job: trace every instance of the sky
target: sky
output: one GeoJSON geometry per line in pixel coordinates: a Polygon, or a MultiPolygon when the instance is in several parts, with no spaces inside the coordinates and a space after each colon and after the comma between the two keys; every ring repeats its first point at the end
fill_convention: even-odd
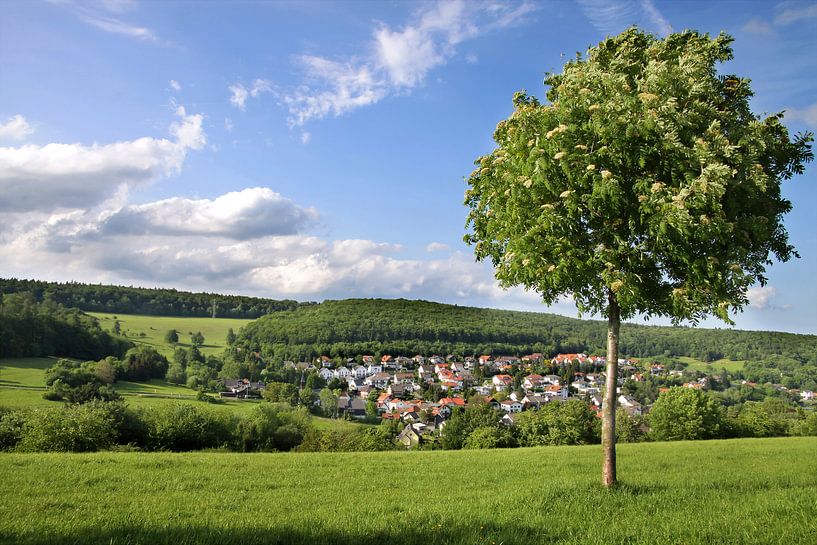
{"type": "MultiPolygon", "coordinates": [[[[511,113],[513,93],[522,89],[543,98],[545,72],[559,70],[566,59],[633,24],[661,36],[686,29],[733,35],[735,58],[718,69],[752,79],[756,114],[784,111],[791,133],[817,129],[817,3],[632,0],[413,2],[173,2],[140,2],[136,0],[6,0],[0,4],[0,276],[172,288],[309,301],[355,297],[424,299],[454,304],[578,315],[569,299],[546,308],[535,293],[497,287],[490,264],[476,263],[463,239],[467,212],[462,197],[475,159],[492,150],[494,126],[511,113]]],[[[784,194],[795,206],[785,219],[791,241],[802,258],[771,266],[768,285],[749,288],[750,305],[735,317],[738,328],[817,333],[817,165],[811,163],[804,174],[784,183],[784,194]]],[[[704,325],[726,327],[710,319],[704,325]]]]}

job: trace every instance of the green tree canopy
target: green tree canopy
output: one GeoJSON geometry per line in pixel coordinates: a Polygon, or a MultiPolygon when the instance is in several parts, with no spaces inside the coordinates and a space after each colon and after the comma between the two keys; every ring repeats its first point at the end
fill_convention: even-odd
{"type": "Polygon", "coordinates": [[[711,312],[729,322],[728,312],[747,304],[746,289],[757,281],[763,283],[771,255],[785,262],[795,254],[781,220],[792,204],[781,196],[780,181],[802,172],[804,163],[812,159],[809,133],[791,139],[778,114],[761,119],[748,108],[752,93],[747,78],[717,74],[714,64],[732,59],[731,37],[722,34],[714,38],[690,31],[660,39],[633,29],[605,41],[565,65],[562,73],[547,75],[547,103],[521,92],[515,95],[513,115],[499,123],[493,137],[499,147],[477,161],[478,167],[471,175],[465,201],[470,208],[468,224],[474,231],[464,239],[474,245],[477,258],[493,260],[498,278],[504,286],[521,285],[539,292],[548,304],[569,292],[583,311],[606,313],[612,291],[625,319],[639,313],[696,321],[711,312]]]}

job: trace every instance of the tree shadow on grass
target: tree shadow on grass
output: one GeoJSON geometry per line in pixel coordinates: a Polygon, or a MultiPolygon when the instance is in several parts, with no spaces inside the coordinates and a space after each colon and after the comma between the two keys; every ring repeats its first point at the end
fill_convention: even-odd
{"type": "Polygon", "coordinates": [[[397,523],[383,528],[363,531],[353,528],[351,523],[350,530],[324,529],[318,521],[313,528],[305,519],[303,527],[260,525],[231,528],[202,526],[167,526],[163,528],[131,526],[121,526],[113,528],[88,528],[59,530],[40,533],[34,528],[20,528],[18,532],[0,531],[0,544],[39,545],[87,544],[124,545],[197,545],[201,544],[236,545],[405,545],[411,544],[436,545],[466,544],[473,545],[492,545],[522,543],[529,544],[541,544],[556,543],[565,536],[550,535],[546,529],[525,527],[514,524],[501,526],[490,523],[476,523],[472,526],[419,522],[415,525],[397,523]]]}

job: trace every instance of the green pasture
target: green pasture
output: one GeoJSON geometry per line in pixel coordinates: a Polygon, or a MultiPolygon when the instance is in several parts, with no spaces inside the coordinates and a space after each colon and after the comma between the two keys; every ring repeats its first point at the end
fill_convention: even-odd
{"type": "Polygon", "coordinates": [[[182,347],[190,347],[190,333],[201,332],[205,338],[205,344],[200,349],[205,355],[220,354],[226,346],[226,340],[227,331],[231,328],[237,333],[240,328],[253,320],[246,319],[154,316],[134,315],[88,312],[99,319],[100,326],[106,331],[113,331],[115,321],[119,320],[121,330],[129,340],[136,343],[145,344],[153,347],[168,358],[172,357],[175,347],[164,340],[165,335],[169,330],[174,329],[178,331],[180,341],[178,345],[182,347]]]}
{"type": "Polygon", "coordinates": [[[745,360],[739,360],[735,361],[727,359],[722,359],[710,362],[704,362],[704,361],[689,357],[678,357],[674,359],[687,364],[689,369],[710,374],[717,374],[721,369],[725,369],[730,372],[737,372],[742,370],[745,364],[745,360]]]}
{"type": "Polygon", "coordinates": [[[607,492],[599,486],[601,452],[599,446],[472,451],[275,454],[183,453],[0,454],[0,543],[57,545],[64,544],[316,544],[605,544],[811,544],[817,529],[817,438],[779,438],[619,445],[620,488],[607,492]]]}

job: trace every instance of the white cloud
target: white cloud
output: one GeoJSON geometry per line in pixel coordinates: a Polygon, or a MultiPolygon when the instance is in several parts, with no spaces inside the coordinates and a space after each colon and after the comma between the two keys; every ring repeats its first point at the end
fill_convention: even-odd
{"type": "Polygon", "coordinates": [[[101,145],[96,143],[91,145],[52,143],[42,146],[0,147],[0,191],[5,196],[0,203],[0,211],[11,212],[42,210],[88,208],[128,188],[148,183],[180,170],[189,150],[200,150],[206,142],[206,136],[202,128],[202,114],[187,115],[181,106],[176,112],[180,119],[169,126],[173,140],[144,137],[134,140],[101,145]]]}
{"type": "Polygon", "coordinates": [[[299,55],[294,58],[305,73],[305,84],[297,88],[280,94],[279,99],[289,110],[290,126],[300,126],[313,119],[318,119],[331,115],[338,116],[357,108],[373,104],[392,94],[406,92],[423,84],[427,75],[431,70],[448,62],[455,53],[455,46],[464,41],[496,28],[504,28],[520,21],[537,8],[531,3],[512,4],[502,3],[468,3],[461,0],[436,2],[412,23],[397,29],[381,24],[373,32],[372,41],[365,53],[340,60],[335,60],[313,55],[299,55]]]}
{"type": "Polygon", "coordinates": [[[792,3],[782,3],[779,7],[784,8],[775,16],[774,23],[780,25],[787,25],[798,21],[817,18],[817,3],[803,4],[790,7],[792,3]]]}
{"type": "Polygon", "coordinates": [[[10,118],[4,123],[0,123],[0,140],[22,140],[34,132],[34,129],[23,116],[18,114],[10,118]]]}
{"type": "Polygon", "coordinates": [[[302,231],[312,222],[317,221],[318,215],[314,209],[301,207],[268,188],[257,187],[227,193],[214,199],[189,199],[177,197],[150,203],[126,206],[102,218],[95,230],[97,236],[118,235],[198,235],[230,238],[240,240],[259,238],[272,235],[289,235],[302,231]]]}
{"type": "Polygon", "coordinates": [[[426,247],[426,251],[430,253],[437,252],[447,251],[450,249],[449,245],[444,243],[438,242],[430,242],[426,247]]]}
{"type": "Polygon", "coordinates": [[[224,123],[224,127],[227,132],[232,132],[234,125],[233,121],[229,118],[225,118],[224,123]]]}
{"type": "Polygon", "coordinates": [[[758,18],[753,18],[748,21],[742,26],[742,30],[746,32],[765,35],[770,34],[773,32],[771,25],[767,22],[758,18]]]}
{"type": "Polygon", "coordinates": [[[248,97],[248,91],[241,83],[237,83],[227,87],[231,94],[230,98],[230,102],[236,107],[241,110],[246,110],[246,101],[248,97]]]}
{"type": "Polygon", "coordinates": [[[230,99],[231,104],[242,111],[246,109],[246,102],[249,97],[257,98],[263,93],[270,93],[272,89],[268,80],[260,79],[256,79],[248,90],[242,83],[236,83],[227,87],[231,94],[230,99]]]}
{"type": "Polygon", "coordinates": [[[311,140],[311,133],[307,132],[308,131],[303,131],[301,134],[300,139],[301,143],[305,145],[309,143],[311,140]]]}
{"type": "Polygon", "coordinates": [[[157,36],[148,28],[135,25],[126,22],[112,17],[87,14],[80,15],[81,20],[91,25],[106,32],[122,35],[133,38],[146,41],[158,41],[157,36]]]}
{"type": "Polygon", "coordinates": [[[665,36],[673,31],[672,27],[651,0],[578,0],[583,12],[593,26],[598,30],[608,35],[618,34],[630,26],[635,25],[653,30],[665,36]]]}
{"type": "Polygon", "coordinates": [[[817,129],[817,102],[814,103],[801,109],[793,108],[787,108],[785,111],[785,119],[790,121],[793,120],[801,121],[812,129],[817,129]]]}
{"type": "Polygon", "coordinates": [[[178,81],[174,80],[170,80],[169,84],[171,88],[177,92],[181,91],[182,88],[178,81]]]}
{"type": "Polygon", "coordinates": [[[777,292],[776,288],[772,286],[757,286],[747,289],[747,295],[751,307],[760,310],[764,310],[770,307],[771,300],[776,296],[777,292]]]}

